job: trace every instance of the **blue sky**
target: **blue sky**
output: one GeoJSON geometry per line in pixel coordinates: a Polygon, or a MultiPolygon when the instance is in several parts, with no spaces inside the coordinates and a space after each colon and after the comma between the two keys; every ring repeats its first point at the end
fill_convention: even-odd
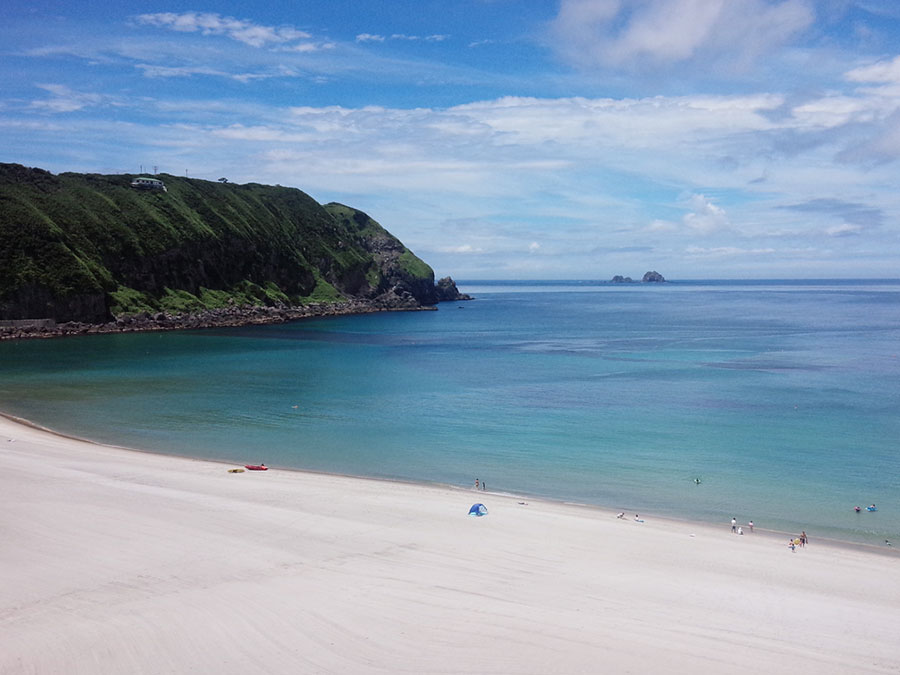
{"type": "Polygon", "coordinates": [[[0,14],[0,160],[64,172],[136,173],[140,170],[299,187],[321,202],[339,201],[366,211],[434,267],[437,274],[463,279],[565,278],[604,279],[656,269],[669,278],[900,277],[900,4],[890,0],[458,0],[454,2],[357,0],[188,3],[48,2],[4,3],[0,14]]]}

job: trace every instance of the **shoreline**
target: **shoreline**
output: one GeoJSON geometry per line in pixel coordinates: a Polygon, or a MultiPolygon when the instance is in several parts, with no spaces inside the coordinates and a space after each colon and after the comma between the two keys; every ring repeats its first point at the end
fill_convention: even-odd
{"type": "Polygon", "coordinates": [[[392,303],[378,301],[350,300],[342,303],[312,303],[300,306],[235,306],[188,313],[172,314],[162,312],[120,316],[108,322],[99,324],[72,321],[59,323],[51,319],[9,320],[0,321],[0,340],[44,339],[82,335],[92,335],[208,329],[284,323],[306,319],[369,314],[381,312],[406,311],[436,311],[436,305],[392,303]]]}
{"type": "MultiPolygon", "coordinates": [[[[499,498],[521,500],[573,508],[614,517],[619,511],[613,507],[526,494],[495,491],[476,491],[474,488],[446,483],[379,477],[269,465],[269,469],[312,477],[319,476],[382,483],[386,485],[404,485],[440,489],[467,494],[494,496],[499,498]]],[[[4,421],[63,439],[114,450],[194,462],[207,462],[218,466],[239,464],[223,458],[209,458],[167,453],[106,443],[61,432],[26,419],[0,410],[0,437],[9,432],[3,426],[4,421]]],[[[817,534],[815,538],[816,545],[856,551],[890,557],[900,557],[900,548],[889,547],[822,536],[817,534]]],[[[644,512],[644,520],[651,519],[655,522],[672,524],[684,528],[705,529],[730,535],[728,523],[723,519],[721,526],[713,522],[659,515],[652,512],[644,512]]],[[[769,539],[775,543],[798,537],[797,533],[756,526],[753,533],[745,532],[743,536],[757,536],[769,539]]],[[[625,521],[633,519],[626,511],[625,521]]]]}
{"type": "Polygon", "coordinates": [[[895,638],[900,629],[896,559],[819,541],[792,552],[773,534],[734,536],[724,528],[647,516],[644,523],[617,519],[609,509],[443,486],[289,470],[229,474],[232,463],[166,455],[78,440],[2,414],[0,418],[0,494],[5,495],[0,524],[8,545],[0,558],[0,673],[218,672],[227,675],[280,672],[355,673],[417,672],[521,674],[554,672],[787,673],[896,673],[895,638]],[[480,519],[466,515],[473,501],[486,503],[490,514],[480,519]]]}

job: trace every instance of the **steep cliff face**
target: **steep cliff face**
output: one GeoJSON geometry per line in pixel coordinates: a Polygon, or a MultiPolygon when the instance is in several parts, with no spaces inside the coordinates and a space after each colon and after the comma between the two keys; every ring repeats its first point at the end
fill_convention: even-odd
{"type": "Polygon", "coordinates": [[[433,272],[429,266],[411,252],[395,237],[369,216],[361,211],[338,203],[328,203],[324,208],[342,227],[354,234],[362,247],[372,258],[375,263],[366,279],[357,292],[365,298],[390,298],[407,303],[412,300],[426,304],[432,304],[438,301],[433,272]]]}
{"type": "Polygon", "coordinates": [[[52,318],[58,321],[103,322],[115,315],[146,311],[197,311],[235,305],[301,306],[313,302],[376,299],[384,306],[400,308],[437,302],[433,271],[366,214],[334,203],[324,208],[301,190],[253,184],[240,185],[161,175],[167,191],[131,188],[132,176],[63,173],[58,175],[13,164],[0,164],[0,319],[52,318]]]}

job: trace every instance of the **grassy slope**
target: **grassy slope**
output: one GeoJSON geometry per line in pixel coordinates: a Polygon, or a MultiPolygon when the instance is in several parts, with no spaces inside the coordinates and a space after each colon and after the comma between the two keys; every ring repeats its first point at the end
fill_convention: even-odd
{"type": "Polygon", "coordinates": [[[374,256],[377,263],[369,278],[370,285],[382,291],[394,284],[405,283],[413,287],[421,284],[421,293],[425,294],[433,288],[434,274],[432,269],[378,223],[366,214],[356,209],[337,203],[328,203],[324,207],[337,223],[349,231],[354,232],[361,238],[363,247],[374,256]]]}
{"type": "Polygon", "coordinates": [[[384,278],[381,258],[373,253],[368,237],[389,238],[402,248],[410,276],[434,280],[430,269],[375,223],[360,229],[354,220],[336,217],[300,190],[254,184],[235,185],[162,175],[169,192],[141,191],[130,188],[131,175],[54,174],[10,164],[0,164],[0,318],[26,318],[18,315],[39,312],[65,320],[77,317],[97,321],[100,317],[66,316],[86,312],[85,298],[117,313],[163,309],[192,310],[229,304],[297,304],[310,300],[337,300],[347,297],[374,297],[384,278]]]}

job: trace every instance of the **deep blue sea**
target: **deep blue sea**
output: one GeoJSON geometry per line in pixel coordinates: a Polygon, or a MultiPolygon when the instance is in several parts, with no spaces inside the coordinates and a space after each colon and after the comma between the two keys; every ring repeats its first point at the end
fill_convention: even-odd
{"type": "Polygon", "coordinates": [[[763,528],[882,545],[887,538],[900,545],[900,280],[842,281],[693,281],[625,285],[600,282],[472,282],[459,284],[475,301],[441,304],[438,311],[380,314],[307,320],[285,325],[179,332],[111,335],[0,343],[0,409],[72,435],[159,452],[364,476],[468,486],[478,477],[490,490],[600,505],[629,512],[720,523],[727,529],[732,516],[763,528]],[[855,513],[853,507],[874,504],[879,511],[855,513]]]}

